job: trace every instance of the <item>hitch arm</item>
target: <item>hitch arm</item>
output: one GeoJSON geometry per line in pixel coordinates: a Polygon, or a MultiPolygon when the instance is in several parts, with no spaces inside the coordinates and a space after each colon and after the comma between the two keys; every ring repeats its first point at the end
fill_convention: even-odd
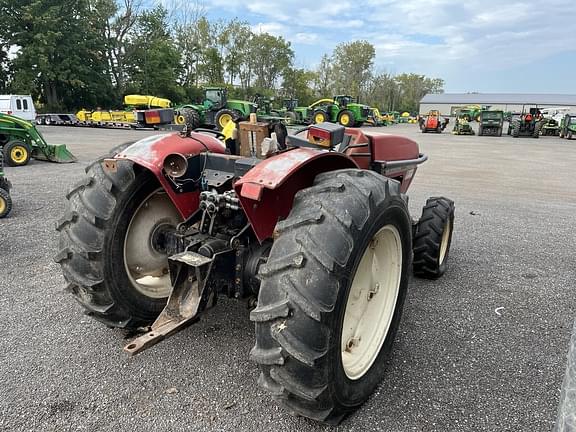
{"type": "Polygon", "coordinates": [[[192,323],[199,313],[204,310],[213,291],[207,288],[209,277],[215,260],[219,255],[229,251],[222,251],[215,254],[212,258],[190,251],[186,251],[169,257],[169,266],[172,277],[173,289],[169,297],[167,304],[148,332],[138,337],[124,347],[124,351],[132,355],[136,354],[156,344],[192,323]]]}

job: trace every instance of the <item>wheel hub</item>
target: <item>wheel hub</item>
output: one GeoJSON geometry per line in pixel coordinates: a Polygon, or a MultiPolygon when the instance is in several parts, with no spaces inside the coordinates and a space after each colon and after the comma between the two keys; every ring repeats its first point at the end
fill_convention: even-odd
{"type": "Polygon", "coordinates": [[[146,296],[154,298],[164,298],[168,296],[171,290],[171,286],[169,274],[165,240],[167,231],[173,231],[180,220],[180,216],[167,195],[162,190],[157,190],[147,197],[134,213],[127,230],[124,245],[124,263],[129,278],[136,289],[146,296]]]}
{"type": "Polygon", "coordinates": [[[367,373],[376,359],[386,338],[395,310],[400,286],[402,270],[402,244],[398,230],[393,225],[386,225],[376,233],[362,257],[351,285],[345,311],[341,339],[341,355],[343,368],[348,378],[352,380],[359,379],[367,373]]]}
{"type": "Polygon", "coordinates": [[[26,160],[27,153],[26,149],[21,146],[16,146],[11,149],[10,155],[12,160],[17,163],[21,163],[26,160]]]}

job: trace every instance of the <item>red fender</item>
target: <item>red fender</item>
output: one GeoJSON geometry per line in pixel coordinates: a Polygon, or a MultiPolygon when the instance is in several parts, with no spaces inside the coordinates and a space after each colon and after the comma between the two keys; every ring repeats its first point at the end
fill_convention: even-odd
{"type": "Polygon", "coordinates": [[[120,160],[129,160],[149,170],[155,175],[181,215],[185,219],[198,209],[199,201],[199,192],[177,193],[173,190],[162,172],[164,158],[169,154],[178,153],[187,156],[192,156],[208,150],[215,153],[225,153],[225,147],[223,143],[214,137],[199,133],[192,132],[191,137],[184,137],[178,134],[153,135],[136,142],[114,157],[120,160]]]}
{"type": "Polygon", "coordinates": [[[305,148],[297,148],[266,159],[253,168],[234,184],[234,188],[238,197],[259,241],[272,237],[277,221],[287,217],[292,207],[294,197],[298,191],[312,185],[315,177],[323,172],[349,168],[358,168],[357,164],[349,157],[341,153],[305,148]]]}

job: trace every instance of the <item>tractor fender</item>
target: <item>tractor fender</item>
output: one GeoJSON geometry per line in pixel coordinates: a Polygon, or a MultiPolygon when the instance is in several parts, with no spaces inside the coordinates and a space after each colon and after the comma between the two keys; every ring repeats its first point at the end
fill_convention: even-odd
{"type": "Polygon", "coordinates": [[[199,206],[199,192],[176,193],[170,185],[168,180],[163,173],[163,163],[166,156],[176,153],[189,157],[207,151],[215,153],[225,153],[225,145],[219,140],[214,137],[199,133],[192,132],[189,138],[176,133],[151,136],[138,141],[128,147],[115,156],[115,160],[129,160],[153,173],[183,218],[188,218],[199,206]]]}
{"type": "Polygon", "coordinates": [[[341,153],[305,148],[296,148],[271,157],[256,165],[234,184],[234,189],[251,224],[257,237],[260,242],[272,237],[277,222],[287,217],[292,208],[294,198],[297,192],[312,185],[316,176],[324,172],[349,168],[358,168],[357,164],[349,157],[341,153]]]}

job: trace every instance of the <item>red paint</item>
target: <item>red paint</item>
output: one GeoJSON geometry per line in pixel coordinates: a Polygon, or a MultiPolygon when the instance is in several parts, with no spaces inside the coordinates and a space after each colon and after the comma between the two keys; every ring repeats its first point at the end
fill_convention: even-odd
{"type": "Polygon", "coordinates": [[[270,158],[258,164],[235,183],[234,188],[257,237],[261,241],[271,237],[277,222],[287,217],[292,207],[294,197],[298,191],[311,186],[319,173],[340,169],[351,168],[359,168],[353,160],[340,153],[304,148],[298,148],[270,158]],[[259,190],[259,200],[252,191],[259,190]],[[245,187],[247,192],[249,196],[244,195],[245,187]]]}
{"type": "Polygon", "coordinates": [[[187,156],[192,156],[208,150],[215,153],[224,153],[225,149],[221,141],[211,136],[198,133],[192,133],[192,138],[180,136],[176,133],[165,135],[156,135],[141,140],[135,143],[116,156],[116,159],[127,159],[150,170],[155,175],[183,218],[187,218],[198,208],[199,200],[199,192],[177,193],[173,190],[162,172],[163,161],[166,156],[173,153],[178,153],[187,156]]]}

